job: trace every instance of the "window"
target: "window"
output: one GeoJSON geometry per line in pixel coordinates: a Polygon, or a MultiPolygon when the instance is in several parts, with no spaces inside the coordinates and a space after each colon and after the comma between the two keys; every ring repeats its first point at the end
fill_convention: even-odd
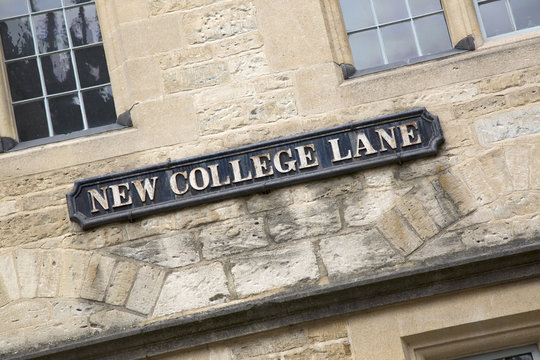
{"type": "Polygon", "coordinates": [[[471,357],[461,358],[458,360],[540,360],[540,354],[536,346],[532,345],[529,346],[496,352],[474,356],[471,357]]]}
{"type": "Polygon", "coordinates": [[[377,69],[420,61],[428,56],[444,53],[453,50],[443,8],[440,0],[340,0],[345,25],[356,69],[377,69]]]}
{"type": "Polygon", "coordinates": [[[116,122],[116,117],[114,104],[98,20],[94,1],[84,0],[0,0],[0,33],[18,141],[23,142],[52,137],[112,124],[116,122]]]}
{"type": "Polygon", "coordinates": [[[484,38],[489,39],[504,34],[520,32],[540,27],[540,0],[475,0],[475,4],[480,24],[484,38]]]}

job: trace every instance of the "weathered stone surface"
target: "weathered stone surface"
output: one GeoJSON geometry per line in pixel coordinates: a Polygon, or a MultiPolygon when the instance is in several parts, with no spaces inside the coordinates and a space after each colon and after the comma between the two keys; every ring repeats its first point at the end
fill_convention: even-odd
{"type": "Polygon", "coordinates": [[[19,211],[19,208],[17,204],[17,201],[13,200],[9,200],[11,201],[4,201],[0,202],[0,217],[2,217],[10,215],[15,213],[19,211]]]}
{"type": "Polygon", "coordinates": [[[143,321],[146,318],[130,313],[114,309],[112,310],[105,310],[91,314],[89,318],[90,323],[94,326],[99,326],[99,327],[107,330],[118,329],[124,329],[132,326],[143,321]]]}
{"type": "Polygon", "coordinates": [[[86,273],[81,291],[81,298],[99,301],[104,301],[106,288],[109,282],[110,277],[116,261],[112,258],[96,254],[91,257],[86,273]]]}
{"type": "Polygon", "coordinates": [[[507,95],[508,102],[512,107],[516,107],[540,101],[540,86],[534,85],[535,86],[523,87],[518,89],[510,92],[507,95]]]}
{"type": "Polygon", "coordinates": [[[267,237],[265,233],[264,219],[260,217],[251,219],[243,218],[217,223],[204,227],[199,234],[199,240],[202,244],[202,254],[205,259],[213,259],[249,250],[264,247],[268,245],[267,237]]]}
{"type": "Polygon", "coordinates": [[[291,331],[285,332],[274,332],[272,336],[268,336],[251,339],[233,344],[231,348],[234,359],[246,359],[258,356],[280,352],[300,347],[308,343],[308,333],[303,329],[291,329],[291,331]]]}
{"type": "Polygon", "coordinates": [[[531,170],[529,176],[530,174],[529,180],[531,190],[532,189],[540,189],[540,176],[538,176],[538,172],[533,169],[540,169],[540,145],[537,141],[533,146],[530,153],[529,159],[531,160],[529,165],[531,170]]]}
{"type": "Polygon", "coordinates": [[[479,144],[486,144],[503,140],[536,133],[540,132],[540,106],[518,109],[489,117],[475,122],[474,125],[478,138],[479,144]]]}
{"type": "Polygon", "coordinates": [[[348,334],[347,325],[345,321],[337,320],[330,322],[324,321],[307,327],[308,335],[310,342],[314,343],[344,338],[347,338],[348,334]]]}
{"type": "Polygon", "coordinates": [[[452,172],[442,173],[439,179],[439,181],[443,189],[448,195],[459,210],[461,215],[465,215],[469,213],[474,210],[478,206],[476,201],[473,195],[463,182],[456,177],[452,172]]]}
{"type": "Polygon", "coordinates": [[[505,244],[511,242],[513,238],[510,224],[502,222],[491,222],[489,223],[471,227],[462,231],[462,242],[469,247],[490,247],[505,244]]]}
{"type": "MultiPolygon", "coordinates": [[[[414,229],[421,239],[425,241],[438,233],[439,229],[424,207],[424,203],[420,202],[420,198],[415,196],[414,191],[401,197],[400,201],[396,205],[395,209],[401,214],[414,229]]],[[[435,198],[428,196],[428,202],[431,208],[437,207],[437,202],[435,198]]]]}
{"type": "Polygon", "coordinates": [[[91,255],[87,252],[79,251],[66,251],[62,253],[60,273],[59,288],[58,294],[62,297],[66,297],[77,298],[81,292],[86,272],[89,265],[91,255]]]}
{"type": "Polygon", "coordinates": [[[127,301],[126,306],[129,309],[140,313],[147,314],[151,311],[159,295],[165,274],[164,271],[148,266],[142,266],[139,270],[127,301]]]}
{"type": "Polygon", "coordinates": [[[212,10],[206,10],[194,12],[185,17],[183,27],[188,40],[192,44],[228,38],[233,36],[255,30],[257,26],[255,14],[255,5],[251,2],[247,2],[243,3],[239,2],[235,4],[228,3],[227,6],[217,7],[213,7],[212,10]]]}
{"type": "Polygon", "coordinates": [[[32,344],[38,348],[43,348],[44,345],[64,341],[67,339],[73,340],[85,336],[89,336],[96,333],[98,329],[91,327],[86,316],[66,318],[61,321],[40,322],[38,326],[31,327],[24,330],[26,336],[30,339],[32,339],[32,344]]]}
{"type": "Polygon", "coordinates": [[[263,76],[269,74],[270,70],[264,52],[251,52],[246,54],[229,59],[228,63],[230,68],[231,78],[232,81],[242,81],[263,76]]]}
{"type": "Polygon", "coordinates": [[[174,68],[167,70],[163,73],[164,86],[167,93],[172,93],[190,90],[212,86],[220,84],[227,80],[229,76],[227,65],[225,63],[213,62],[214,63],[200,65],[188,68],[174,68]]]}
{"type": "Polygon", "coordinates": [[[132,243],[111,249],[109,252],[122,256],[162,266],[171,268],[188,265],[197,262],[199,258],[198,252],[195,243],[193,234],[187,232],[183,232],[173,236],[154,240],[136,243],[132,243]]]}
{"type": "Polygon", "coordinates": [[[20,280],[19,282],[21,287],[20,289],[21,297],[26,298],[32,298],[36,297],[39,280],[40,267],[42,263],[40,252],[35,250],[30,250],[20,249],[14,253],[17,272],[20,280]]]}
{"type": "Polygon", "coordinates": [[[334,178],[319,181],[315,187],[310,182],[289,187],[294,203],[299,205],[303,203],[311,202],[323,198],[330,199],[334,199],[340,196],[349,196],[360,191],[362,187],[360,176],[342,176],[334,178]]]}
{"type": "Polygon", "coordinates": [[[408,255],[424,243],[410,227],[410,225],[394,208],[381,216],[377,221],[377,227],[391,243],[401,251],[404,255],[408,255]]]}
{"type": "Polygon", "coordinates": [[[123,227],[119,226],[109,226],[106,227],[83,231],[79,229],[73,233],[69,234],[63,239],[62,244],[64,248],[83,249],[85,250],[101,248],[107,246],[111,246],[122,242],[125,240],[123,227]]]}
{"type": "Polygon", "coordinates": [[[474,195],[475,198],[480,205],[484,205],[492,202],[497,199],[499,194],[493,189],[490,186],[488,179],[488,175],[482,171],[482,166],[479,160],[475,159],[461,164],[456,168],[456,172],[459,173],[468,187],[474,195]]]}
{"type": "Polygon", "coordinates": [[[122,262],[118,262],[112,274],[111,280],[106,292],[105,302],[114,305],[124,305],[138,270],[137,266],[129,262],[123,261],[122,262]]]}
{"type": "Polygon", "coordinates": [[[233,37],[221,40],[212,44],[214,52],[217,56],[222,58],[227,57],[241,53],[247,51],[261,48],[263,45],[263,40],[261,34],[257,31],[253,31],[243,34],[237,35],[233,37]]]}
{"type": "Polygon", "coordinates": [[[51,301],[52,309],[52,317],[57,320],[61,320],[79,316],[88,316],[94,313],[103,309],[103,305],[88,302],[74,301],[51,301]]]}
{"type": "Polygon", "coordinates": [[[472,101],[465,103],[460,104],[455,107],[455,117],[463,117],[473,119],[476,117],[494,112],[500,110],[506,106],[507,101],[504,95],[497,94],[488,96],[472,101]]]}
{"type": "Polygon", "coordinates": [[[14,263],[13,257],[13,253],[7,253],[0,256],[0,269],[3,269],[0,272],[0,278],[4,284],[7,295],[10,300],[15,300],[19,299],[20,295],[20,290],[18,284],[18,278],[14,263]]]}
{"type": "Polygon", "coordinates": [[[170,214],[165,214],[142,219],[125,225],[128,240],[137,240],[143,238],[147,238],[151,236],[162,236],[167,235],[176,228],[174,215],[170,214]]]}
{"type": "Polygon", "coordinates": [[[194,208],[184,209],[177,212],[175,218],[176,216],[177,227],[181,229],[191,229],[211,223],[235,218],[241,216],[246,213],[245,208],[245,204],[241,201],[235,198],[234,200],[222,201],[215,203],[199,206],[194,208]]]}
{"type": "Polygon", "coordinates": [[[337,236],[332,238],[321,240],[320,245],[320,253],[324,263],[328,271],[328,275],[332,277],[347,275],[351,275],[363,271],[372,271],[377,268],[390,266],[401,260],[401,257],[394,251],[380,232],[375,229],[367,232],[360,232],[337,236]]]}
{"type": "Polygon", "coordinates": [[[351,347],[349,341],[345,339],[345,340],[338,342],[330,342],[312,345],[307,348],[303,347],[304,348],[295,349],[284,353],[282,359],[287,360],[301,360],[306,359],[317,360],[338,359],[342,360],[353,359],[352,356],[351,347]]]}
{"type": "Polygon", "coordinates": [[[35,326],[47,322],[50,318],[49,308],[47,303],[38,301],[23,301],[7,305],[0,309],[0,317],[2,320],[2,331],[9,331],[15,329],[19,329],[31,326],[35,326]]]}
{"type": "Polygon", "coordinates": [[[41,267],[37,295],[39,297],[54,297],[57,295],[58,291],[60,276],[60,270],[62,267],[61,260],[61,256],[60,252],[56,251],[47,251],[42,254],[41,260],[41,267]]]}
{"type": "Polygon", "coordinates": [[[189,10],[198,7],[211,4],[221,0],[151,0],[150,4],[151,10],[152,15],[157,15],[169,12],[180,10],[189,10]]]}
{"type": "Polygon", "coordinates": [[[171,51],[161,57],[160,62],[161,69],[165,70],[179,66],[184,65],[201,62],[212,59],[212,52],[209,46],[193,46],[192,47],[188,47],[171,51]]]}
{"type": "Polygon", "coordinates": [[[513,234],[515,238],[520,239],[534,239],[540,237],[540,215],[534,215],[532,216],[524,217],[517,219],[512,222],[513,234]]]}
{"type": "Polygon", "coordinates": [[[37,210],[45,208],[52,206],[63,206],[66,200],[64,195],[70,190],[69,187],[60,187],[62,188],[47,191],[43,191],[36,193],[32,193],[25,196],[20,200],[21,208],[22,211],[28,211],[37,210]]]}
{"type": "Polygon", "coordinates": [[[268,213],[267,219],[270,235],[276,242],[280,242],[316,236],[340,231],[341,223],[337,209],[332,200],[319,200],[301,204],[295,204],[287,208],[277,209],[268,213]]]}
{"type": "Polygon", "coordinates": [[[454,233],[450,233],[439,236],[427,242],[423,247],[419,249],[410,256],[407,260],[418,261],[422,261],[434,258],[459,252],[465,250],[465,246],[461,241],[461,236],[454,233]]]}
{"type": "Polygon", "coordinates": [[[538,204],[540,204],[540,192],[517,192],[501,198],[492,204],[493,212],[495,219],[508,219],[520,215],[533,214],[538,213],[538,204]]]}
{"type": "Polygon", "coordinates": [[[234,279],[237,292],[240,296],[245,296],[262,292],[282,287],[294,285],[303,281],[316,280],[319,276],[319,272],[315,255],[311,243],[307,241],[298,243],[292,244],[272,250],[265,250],[231,260],[232,265],[231,270],[234,279]]]}
{"type": "Polygon", "coordinates": [[[529,188],[529,166],[530,162],[529,153],[530,147],[513,143],[511,146],[504,146],[506,165],[511,176],[514,190],[525,190],[529,188]]]}
{"type": "Polygon", "coordinates": [[[160,316],[188,310],[200,308],[226,302],[230,296],[227,286],[227,280],[222,265],[216,262],[211,264],[192,267],[188,269],[184,269],[178,270],[170,274],[166,279],[154,310],[153,316],[160,316]]]}
{"type": "Polygon", "coordinates": [[[251,196],[246,200],[246,204],[248,212],[253,213],[257,213],[283,207],[289,206],[292,202],[291,197],[291,192],[287,189],[277,189],[268,193],[260,194],[256,194],[251,196]]]}
{"type": "Polygon", "coordinates": [[[344,221],[350,226],[364,226],[373,222],[386,211],[391,208],[398,198],[393,190],[378,190],[374,191],[370,190],[366,190],[356,194],[350,195],[345,198],[343,203],[344,209],[344,221]]]}

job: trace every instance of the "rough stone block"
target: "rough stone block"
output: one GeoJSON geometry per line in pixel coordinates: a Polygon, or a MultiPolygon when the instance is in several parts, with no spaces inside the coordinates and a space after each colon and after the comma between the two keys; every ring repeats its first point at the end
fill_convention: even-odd
{"type": "Polygon", "coordinates": [[[435,238],[427,242],[422,248],[418,250],[407,259],[409,260],[422,262],[429,259],[440,257],[447,255],[456,253],[465,250],[465,246],[461,241],[461,237],[457,234],[453,233],[449,233],[435,238]]]}
{"type": "Polygon", "coordinates": [[[177,228],[182,229],[191,229],[212,223],[239,217],[246,214],[245,205],[243,201],[237,200],[230,200],[226,201],[222,201],[215,203],[199,206],[178,211],[176,214],[176,218],[177,228]]]}
{"type": "Polygon", "coordinates": [[[16,329],[21,329],[26,327],[35,326],[47,322],[50,318],[50,313],[48,304],[46,302],[34,301],[23,301],[7,305],[0,309],[0,317],[2,320],[2,331],[8,331],[16,329]]]}
{"type": "Polygon", "coordinates": [[[538,213],[538,207],[540,203],[540,192],[534,192],[517,192],[501,198],[492,204],[492,209],[495,219],[508,219],[517,216],[538,213]]]}
{"type": "Polygon", "coordinates": [[[285,351],[300,347],[308,343],[308,337],[307,332],[303,329],[291,329],[290,331],[277,333],[277,332],[272,333],[271,336],[267,336],[250,339],[235,343],[231,347],[232,354],[234,359],[249,359],[263,355],[271,354],[285,351]]]}
{"type": "Polygon", "coordinates": [[[212,44],[213,52],[219,57],[223,58],[227,57],[248,51],[256,49],[262,48],[263,44],[263,40],[261,34],[257,31],[253,31],[246,33],[242,34],[229,38],[221,40],[212,44]]]}
{"type": "Polygon", "coordinates": [[[352,275],[359,272],[372,271],[377,268],[390,266],[401,260],[401,257],[394,251],[380,232],[375,229],[367,232],[363,231],[321,240],[320,245],[320,253],[324,263],[328,271],[328,275],[332,277],[347,275],[352,275]]]}
{"type": "Polygon", "coordinates": [[[331,322],[323,321],[314,325],[310,325],[307,329],[309,339],[311,343],[328,341],[333,340],[340,339],[348,337],[348,331],[346,322],[338,320],[331,322]]]}
{"type": "Polygon", "coordinates": [[[237,292],[241,296],[247,296],[282,287],[295,285],[303,281],[316,280],[319,276],[319,271],[316,258],[311,243],[307,241],[299,243],[292,244],[272,250],[259,251],[250,255],[231,260],[232,264],[231,271],[234,278],[237,292]]]}
{"type": "Polygon", "coordinates": [[[86,273],[81,291],[81,297],[87,299],[99,301],[103,301],[105,296],[105,292],[116,261],[112,258],[96,254],[91,257],[86,273]]]}
{"type": "Polygon", "coordinates": [[[337,208],[331,199],[325,199],[301,204],[294,204],[290,207],[273,210],[267,214],[267,219],[270,235],[276,242],[280,242],[323,235],[339,231],[341,228],[341,223],[337,208]]]}
{"type": "Polygon", "coordinates": [[[485,175],[486,182],[487,182],[494,193],[498,195],[507,194],[513,191],[512,178],[506,165],[504,150],[500,148],[498,148],[481,155],[478,159],[482,170],[485,175]]]}
{"type": "Polygon", "coordinates": [[[412,229],[406,220],[394,209],[392,209],[381,216],[377,221],[377,227],[392,244],[401,251],[404,255],[408,255],[422,245],[423,241],[418,236],[412,229]]]}
{"type": "Polygon", "coordinates": [[[128,309],[136,311],[140,313],[147,314],[149,313],[155,304],[160,292],[165,274],[162,270],[150,267],[151,266],[142,266],[139,270],[129,296],[126,306],[128,309]]]}
{"type": "Polygon", "coordinates": [[[251,195],[246,201],[247,208],[248,212],[253,213],[257,213],[274,209],[289,206],[292,202],[291,198],[291,194],[288,189],[276,189],[269,193],[251,195]]]}
{"type": "Polygon", "coordinates": [[[265,232],[264,219],[260,217],[256,218],[241,218],[213,224],[207,226],[201,229],[199,236],[199,240],[202,244],[202,254],[205,259],[213,259],[229,255],[267,246],[268,242],[265,232]]]}
{"type": "Polygon", "coordinates": [[[42,262],[40,251],[20,249],[15,252],[14,256],[21,287],[20,291],[23,298],[32,298],[36,297],[39,278],[40,269],[42,262]]]}
{"type": "Polygon", "coordinates": [[[203,6],[211,4],[221,0],[151,0],[150,3],[151,11],[152,15],[157,15],[169,12],[181,10],[189,10],[194,8],[203,6]]]}
{"type": "Polygon", "coordinates": [[[66,251],[62,253],[60,273],[59,290],[58,292],[60,297],[76,298],[80,295],[85,277],[86,271],[89,265],[91,255],[87,252],[79,251],[66,251]]]}
{"type": "Polygon", "coordinates": [[[54,297],[57,295],[58,291],[60,276],[60,270],[62,267],[61,259],[62,261],[61,253],[57,251],[47,251],[42,253],[40,268],[41,266],[37,295],[39,297],[54,297]]]}
{"type": "Polygon", "coordinates": [[[107,289],[106,292],[105,302],[109,304],[121,306],[124,305],[136,276],[138,268],[134,264],[127,262],[118,262],[111,278],[110,284],[107,289]]]}
{"type": "Polygon", "coordinates": [[[187,232],[183,232],[173,236],[139,243],[132,243],[114,248],[110,250],[114,254],[161,266],[172,268],[188,265],[199,261],[199,257],[193,234],[187,232]]]}
{"type": "Polygon", "coordinates": [[[487,179],[487,175],[482,171],[482,167],[478,159],[472,159],[474,160],[463,163],[456,167],[456,172],[461,176],[479,204],[484,205],[493,202],[500,195],[492,189],[487,179]]]}
{"type": "Polygon", "coordinates": [[[392,207],[398,198],[394,191],[390,190],[366,190],[357,194],[353,194],[346,197],[343,202],[344,212],[344,221],[350,226],[364,226],[372,223],[373,222],[386,211],[392,207]]]}
{"type": "Polygon", "coordinates": [[[210,10],[205,8],[201,11],[191,12],[184,18],[184,32],[191,44],[223,39],[255,30],[257,27],[257,23],[255,15],[255,5],[251,2],[236,2],[235,4],[227,3],[227,6],[215,6],[210,10]]]}
{"type": "Polygon", "coordinates": [[[166,236],[176,229],[174,216],[170,214],[163,215],[159,215],[138,220],[125,226],[125,230],[127,234],[127,238],[130,240],[137,240],[142,238],[146,238],[150,236],[166,236]]]}
{"type": "Polygon", "coordinates": [[[13,200],[9,201],[6,201],[0,202],[0,217],[2,217],[10,215],[18,212],[19,208],[17,204],[17,201],[13,200]]]}
{"type": "Polygon", "coordinates": [[[52,317],[56,320],[62,320],[74,317],[88,316],[94,313],[103,309],[103,305],[93,303],[77,301],[51,301],[52,309],[52,317]]]}
{"type": "Polygon", "coordinates": [[[508,103],[514,107],[522,106],[527,104],[534,103],[540,101],[540,86],[536,85],[533,86],[522,88],[515,90],[507,94],[508,103]]]}
{"type": "Polygon", "coordinates": [[[231,58],[228,58],[228,62],[231,75],[231,80],[236,82],[248,80],[269,74],[270,70],[264,52],[260,52],[252,52],[231,58]]]}
{"type": "Polygon", "coordinates": [[[220,263],[212,263],[207,265],[197,266],[187,269],[181,269],[170,274],[165,281],[154,311],[153,316],[160,316],[193,309],[201,308],[226,302],[230,296],[227,286],[227,279],[224,272],[223,267],[220,263]]]}
{"type": "Polygon", "coordinates": [[[59,206],[64,205],[66,200],[65,195],[70,189],[67,187],[61,187],[63,188],[47,191],[43,191],[36,193],[32,193],[27,196],[22,197],[21,202],[21,211],[30,211],[37,210],[45,208],[52,206],[59,206]]]}
{"type": "Polygon", "coordinates": [[[523,217],[512,222],[513,234],[515,239],[537,239],[540,235],[540,215],[532,215],[534,216],[523,217]]]}
{"type": "Polygon", "coordinates": [[[119,23],[123,23],[135,21],[148,18],[150,15],[150,2],[147,0],[117,0],[113,2],[116,8],[115,14],[117,14],[117,18],[119,23]]]}
{"type": "Polygon", "coordinates": [[[439,181],[442,187],[446,193],[452,200],[456,206],[459,210],[462,216],[468,214],[474,210],[478,206],[474,196],[462,181],[460,180],[450,172],[445,172],[439,177],[439,181]]]}
{"type": "Polygon", "coordinates": [[[212,52],[210,47],[206,46],[192,46],[170,51],[170,52],[160,57],[160,65],[162,70],[166,70],[172,68],[185,65],[201,62],[212,59],[212,52]]]}
{"type": "Polygon", "coordinates": [[[536,106],[509,111],[479,120],[474,123],[474,127],[480,144],[486,144],[540,132],[540,106],[536,106]]]}
{"type": "MultiPolygon", "coordinates": [[[[438,233],[439,229],[433,219],[429,215],[419,197],[416,197],[414,193],[409,193],[401,197],[401,198],[395,207],[413,228],[420,237],[424,241],[432,237],[438,233]]],[[[437,200],[432,197],[427,198],[428,203],[431,208],[437,207],[437,200]]]]}
{"type": "Polygon", "coordinates": [[[476,117],[498,111],[502,109],[507,105],[507,101],[504,95],[490,95],[476,100],[460,104],[454,107],[454,112],[456,117],[458,118],[465,117],[463,118],[473,119],[476,117]]]}
{"type": "Polygon", "coordinates": [[[133,326],[145,320],[145,318],[131,313],[125,312],[114,309],[112,310],[104,310],[90,315],[89,320],[92,325],[97,325],[105,330],[120,329],[125,329],[133,326]]]}
{"type": "Polygon", "coordinates": [[[228,80],[229,76],[227,65],[221,62],[212,62],[212,63],[200,65],[188,68],[174,68],[164,71],[163,75],[164,87],[166,93],[173,93],[218,85],[223,83],[228,80]]]}
{"type": "Polygon", "coordinates": [[[11,253],[6,253],[0,256],[0,269],[3,269],[0,272],[0,280],[2,280],[8,297],[11,300],[16,300],[20,298],[20,290],[18,284],[18,278],[13,258],[13,254],[11,253]]]}
{"type": "Polygon", "coordinates": [[[529,153],[530,147],[525,145],[513,144],[513,145],[504,147],[506,165],[511,176],[514,190],[525,190],[529,188],[529,166],[531,162],[530,160],[529,153]]]}
{"type": "Polygon", "coordinates": [[[462,242],[468,247],[489,247],[501,245],[511,242],[513,239],[511,226],[509,223],[499,222],[492,222],[485,224],[483,224],[462,230],[462,242]]]}
{"type": "Polygon", "coordinates": [[[302,359],[319,360],[336,359],[345,360],[352,359],[351,345],[347,339],[339,342],[330,342],[319,344],[314,344],[307,348],[304,347],[285,353],[282,359],[285,360],[304,360],[302,359]]]}
{"type": "Polygon", "coordinates": [[[331,179],[320,180],[315,183],[305,183],[290,187],[290,190],[294,203],[300,205],[300,204],[310,202],[321,199],[334,199],[340,196],[346,195],[346,197],[351,196],[351,195],[360,191],[362,187],[359,176],[342,176],[331,179]]]}
{"type": "Polygon", "coordinates": [[[490,77],[480,80],[477,84],[480,93],[494,93],[502,91],[513,87],[517,87],[522,86],[525,82],[522,70],[521,72],[516,72],[508,73],[490,77]]]}
{"type": "Polygon", "coordinates": [[[540,144],[537,137],[537,142],[533,145],[529,156],[530,162],[530,166],[529,164],[530,170],[529,176],[530,189],[540,189],[540,177],[538,174],[538,169],[540,169],[540,144]]]}

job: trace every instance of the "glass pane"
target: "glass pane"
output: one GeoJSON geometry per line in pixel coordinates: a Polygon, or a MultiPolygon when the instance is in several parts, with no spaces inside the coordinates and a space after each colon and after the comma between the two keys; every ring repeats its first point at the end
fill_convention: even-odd
{"type": "Polygon", "coordinates": [[[51,9],[59,8],[62,6],[60,0],[31,0],[31,7],[34,12],[46,10],[51,9]]]}
{"type": "Polygon", "coordinates": [[[48,137],[49,134],[44,104],[42,100],[41,101],[23,104],[14,106],[14,112],[16,125],[18,136],[20,142],[33,140],[41,138],[48,137]]]}
{"type": "Polygon", "coordinates": [[[103,88],[90,90],[83,93],[83,97],[87,118],[88,125],[90,128],[112,124],[116,122],[116,115],[114,106],[114,102],[112,94],[112,88],[109,86],[103,88]]]}
{"type": "Polygon", "coordinates": [[[418,54],[410,22],[403,22],[383,27],[381,29],[384,47],[389,64],[390,63],[405,61],[418,56],[418,54]]]}
{"type": "Polygon", "coordinates": [[[482,20],[485,30],[487,36],[489,37],[497,35],[514,31],[507,10],[506,6],[503,0],[499,0],[482,4],[479,5],[479,9],[482,20]]]}
{"type": "Polygon", "coordinates": [[[409,17],[406,5],[405,0],[379,0],[374,2],[375,10],[379,24],[405,19],[409,17]]]}
{"type": "Polygon", "coordinates": [[[39,15],[33,17],[36,36],[37,37],[39,52],[42,53],[68,48],[69,47],[62,10],[39,15]]]}
{"type": "Polygon", "coordinates": [[[2,0],[0,3],[0,18],[5,18],[10,17],[27,14],[28,13],[27,2],[20,0],[2,0]]]}
{"type": "Polygon", "coordinates": [[[109,78],[104,51],[102,45],[88,48],[75,51],[78,71],[81,87],[87,87],[106,83],[110,82],[109,78]]]}
{"type": "Polygon", "coordinates": [[[36,59],[28,59],[20,61],[6,64],[11,93],[13,101],[17,101],[42,96],[41,84],[36,59]]]}
{"type": "Polygon", "coordinates": [[[70,9],[66,11],[67,22],[69,27],[72,40],[74,46],[78,46],[102,41],[102,38],[99,26],[96,8],[95,5],[87,5],[70,9]]]}
{"type": "Polygon", "coordinates": [[[519,30],[536,26],[540,26],[540,0],[510,0],[510,3],[516,24],[517,29],[519,30]]]}
{"type": "Polygon", "coordinates": [[[53,94],[76,89],[76,84],[73,71],[71,57],[68,52],[64,52],[42,57],[42,68],[47,91],[48,94],[53,94]]]}
{"type": "Polygon", "coordinates": [[[358,69],[364,69],[378,66],[384,64],[384,60],[380,48],[379,41],[377,35],[377,30],[374,29],[352,34],[349,36],[349,40],[354,60],[355,67],[358,69]]]}
{"type": "Polygon", "coordinates": [[[436,11],[442,10],[440,0],[409,0],[410,9],[413,16],[416,16],[436,11]]]}
{"type": "Polygon", "coordinates": [[[0,23],[0,31],[3,47],[5,59],[9,60],[16,58],[33,55],[34,53],[34,48],[31,29],[28,17],[24,17],[22,18],[10,20],[0,23]]]}
{"type": "Polygon", "coordinates": [[[427,55],[439,53],[451,49],[452,46],[445,19],[443,13],[440,13],[420,18],[414,21],[421,49],[423,55],[427,55]]]}
{"type": "Polygon", "coordinates": [[[66,134],[84,129],[81,112],[79,99],[78,95],[71,95],[54,98],[49,99],[49,106],[54,133],[55,135],[62,134],[66,134]]]}
{"type": "Polygon", "coordinates": [[[342,11],[347,31],[356,30],[368,27],[375,25],[374,19],[373,17],[369,0],[340,0],[341,6],[342,11]]]}
{"type": "Polygon", "coordinates": [[[66,6],[71,5],[79,4],[89,2],[92,0],[64,0],[64,3],[66,6]]]}

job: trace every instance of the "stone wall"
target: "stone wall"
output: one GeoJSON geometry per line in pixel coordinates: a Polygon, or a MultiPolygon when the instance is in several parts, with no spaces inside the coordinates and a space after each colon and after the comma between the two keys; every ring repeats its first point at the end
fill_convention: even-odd
{"type": "MultiPolygon", "coordinates": [[[[285,38],[278,42],[273,32],[283,34],[275,17],[277,10],[264,1],[228,0],[103,0],[98,3],[118,111],[131,109],[135,130],[125,130],[135,142],[139,137],[152,144],[143,130],[152,128],[158,144],[164,136],[170,144],[130,152],[112,148],[81,162],[77,141],[0,155],[5,171],[0,174],[0,283],[0,354],[42,348],[63,342],[261,298],[285,291],[305,290],[372,277],[477,254],[496,253],[498,248],[527,245],[540,237],[540,63],[536,39],[517,41],[507,54],[490,48],[343,82],[338,65],[328,59],[331,50],[311,54],[309,62],[292,49],[290,60],[274,49],[290,46],[285,38]],[[86,231],[69,221],[65,197],[76,180],[211,152],[420,107],[439,116],[446,142],[436,157],[371,170],[152,216],[129,223],[119,223],[86,231]],[[33,171],[24,160],[41,151],[52,157],[33,171]]],[[[322,331],[300,327],[273,344],[248,342],[231,350],[234,359],[255,359],[263,355],[286,359],[351,358],[345,329],[340,329],[327,339],[322,331]]],[[[324,28],[324,13],[318,1],[302,0],[283,20],[282,27],[290,25],[290,17],[310,7],[313,17],[299,18],[297,27],[315,32],[324,28]]],[[[114,133],[100,136],[114,143],[114,133]]]]}

